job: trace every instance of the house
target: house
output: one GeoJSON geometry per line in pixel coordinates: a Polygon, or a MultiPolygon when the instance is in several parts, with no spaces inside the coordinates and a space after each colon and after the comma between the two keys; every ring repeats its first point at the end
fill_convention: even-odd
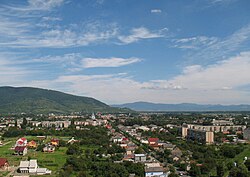
{"type": "Polygon", "coordinates": [[[37,160],[30,160],[29,163],[29,173],[36,173],[38,167],[37,162],[37,160]]]}
{"type": "Polygon", "coordinates": [[[164,149],[167,149],[172,151],[175,147],[176,146],[170,143],[164,143],[163,146],[164,149]]]}
{"type": "Polygon", "coordinates": [[[37,144],[33,139],[32,141],[28,142],[28,147],[31,148],[37,148],[37,144]]]}
{"type": "Polygon", "coordinates": [[[133,161],[134,157],[134,154],[132,154],[126,155],[125,153],[123,160],[124,161],[133,161]]]}
{"type": "Polygon", "coordinates": [[[146,165],[145,168],[145,177],[155,177],[164,176],[164,172],[165,172],[164,168],[157,163],[152,163],[150,164],[144,164],[146,165]]]}
{"type": "Polygon", "coordinates": [[[21,173],[29,173],[29,161],[21,161],[19,167],[20,174],[21,173]]]}
{"type": "Polygon", "coordinates": [[[21,161],[19,167],[20,174],[21,173],[26,173],[33,174],[42,175],[49,174],[47,175],[51,174],[51,171],[46,168],[39,168],[38,165],[37,160],[35,159],[28,161],[21,161]]]}
{"type": "Polygon", "coordinates": [[[243,132],[243,137],[245,140],[249,140],[250,142],[250,127],[248,128],[246,128],[243,132]]]}
{"type": "Polygon", "coordinates": [[[72,144],[76,142],[80,142],[79,141],[74,139],[74,137],[73,137],[66,143],[71,144],[72,144]]]}
{"type": "Polygon", "coordinates": [[[113,142],[116,143],[121,143],[123,138],[119,136],[117,136],[113,138],[113,142]]]}
{"type": "Polygon", "coordinates": [[[13,154],[18,155],[23,155],[23,156],[27,154],[27,147],[25,146],[16,146],[14,150],[16,152],[13,154]]]}
{"type": "Polygon", "coordinates": [[[54,152],[55,150],[55,146],[49,144],[45,144],[47,145],[43,148],[43,152],[54,152]]]}
{"type": "Polygon", "coordinates": [[[129,155],[133,154],[135,151],[136,147],[134,146],[129,146],[131,147],[127,147],[126,150],[126,154],[129,155]]]}
{"type": "Polygon", "coordinates": [[[15,147],[18,146],[27,146],[27,139],[23,137],[21,138],[19,138],[16,142],[15,147]]]}
{"type": "Polygon", "coordinates": [[[9,166],[8,160],[5,158],[0,158],[0,169],[3,170],[7,170],[9,166]]]}
{"type": "Polygon", "coordinates": [[[52,140],[51,138],[51,145],[55,146],[59,146],[59,139],[57,139],[53,138],[52,140]]]}
{"type": "Polygon", "coordinates": [[[159,138],[148,138],[148,143],[151,147],[152,146],[158,145],[159,141],[159,138]]]}
{"type": "Polygon", "coordinates": [[[170,156],[173,160],[174,161],[179,161],[182,155],[182,151],[177,147],[176,147],[171,151],[171,155],[170,156]]]}
{"type": "Polygon", "coordinates": [[[137,162],[145,162],[146,160],[146,155],[144,154],[134,154],[134,161],[137,162]]]}

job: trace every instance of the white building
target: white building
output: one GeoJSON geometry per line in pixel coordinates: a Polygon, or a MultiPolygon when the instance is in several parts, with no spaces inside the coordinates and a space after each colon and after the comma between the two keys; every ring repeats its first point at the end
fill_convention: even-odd
{"type": "Polygon", "coordinates": [[[24,173],[37,174],[42,175],[47,174],[51,174],[51,171],[46,168],[39,168],[37,162],[37,160],[35,159],[28,161],[21,161],[19,167],[19,169],[20,173],[24,173]]]}

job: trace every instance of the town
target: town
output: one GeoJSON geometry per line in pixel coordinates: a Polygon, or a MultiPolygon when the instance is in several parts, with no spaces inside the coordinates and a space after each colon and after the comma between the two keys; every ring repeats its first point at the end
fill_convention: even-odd
{"type": "Polygon", "coordinates": [[[168,113],[147,112],[136,113],[131,113],[103,114],[100,113],[68,115],[57,115],[53,114],[45,115],[30,115],[26,114],[16,115],[6,115],[1,117],[0,128],[1,133],[0,148],[0,175],[5,176],[34,176],[38,175],[61,176],[128,176],[130,177],[141,176],[151,177],[156,176],[164,177],[181,176],[229,176],[248,176],[250,168],[250,130],[247,126],[250,122],[249,113],[168,113]]]}

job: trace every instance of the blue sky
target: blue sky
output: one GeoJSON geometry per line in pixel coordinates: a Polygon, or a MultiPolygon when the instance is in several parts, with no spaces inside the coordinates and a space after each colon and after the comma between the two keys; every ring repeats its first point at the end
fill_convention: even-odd
{"type": "Polygon", "coordinates": [[[160,103],[181,103],[185,102],[207,104],[250,104],[250,0],[173,0],[85,0],[81,1],[71,0],[0,0],[0,86],[30,86],[57,90],[73,94],[93,97],[109,104],[113,104],[140,101],[146,101],[160,103]]]}

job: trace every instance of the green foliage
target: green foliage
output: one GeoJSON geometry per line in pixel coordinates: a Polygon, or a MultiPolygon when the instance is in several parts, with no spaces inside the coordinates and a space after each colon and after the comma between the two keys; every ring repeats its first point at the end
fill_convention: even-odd
{"type": "Polygon", "coordinates": [[[66,152],[67,155],[79,155],[83,152],[81,148],[78,143],[74,143],[74,144],[69,145],[68,150],[66,152]]]}
{"type": "Polygon", "coordinates": [[[238,166],[240,167],[233,167],[230,171],[230,177],[249,177],[250,175],[250,173],[249,173],[247,168],[243,165],[238,166]]]}
{"type": "Polygon", "coordinates": [[[244,164],[245,164],[245,165],[248,169],[249,172],[250,170],[250,159],[249,159],[247,160],[246,160],[244,164]]]}
{"type": "Polygon", "coordinates": [[[221,162],[216,164],[216,168],[217,176],[219,177],[223,177],[226,170],[226,166],[225,166],[224,162],[221,162]]]}
{"type": "Polygon", "coordinates": [[[34,114],[41,113],[45,114],[52,113],[62,113],[81,112],[88,113],[101,111],[99,112],[129,112],[127,109],[113,108],[93,98],[76,96],[56,91],[43,89],[23,87],[18,88],[10,87],[0,87],[0,113],[36,113],[34,114]]]}
{"type": "Polygon", "coordinates": [[[189,172],[190,175],[193,176],[201,176],[201,174],[200,167],[193,163],[192,165],[191,163],[191,168],[189,172]]]}

